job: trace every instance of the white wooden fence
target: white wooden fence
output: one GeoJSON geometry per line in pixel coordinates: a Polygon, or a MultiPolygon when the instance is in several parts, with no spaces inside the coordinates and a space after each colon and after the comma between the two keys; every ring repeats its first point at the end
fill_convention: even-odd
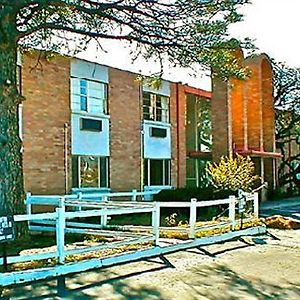
{"type": "MultiPolygon", "coordinates": [[[[41,213],[33,214],[29,211],[27,215],[14,215],[14,222],[28,221],[29,222],[41,222],[42,226],[30,226],[30,230],[49,231],[56,230],[56,252],[50,252],[30,255],[14,256],[9,256],[7,259],[8,264],[53,258],[57,258],[59,263],[63,264],[67,255],[71,255],[95,251],[128,245],[141,243],[150,241],[154,241],[155,245],[158,244],[158,224],[155,223],[156,217],[156,213],[155,206],[142,203],[130,206],[125,203],[119,203],[101,204],[102,207],[97,206],[97,208],[89,207],[93,209],[78,211],[66,211],[66,201],[65,197],[55,198],[57,197],[39,197],[33,196],[29,203],[34,203],[53,204],[58,202],[58,206],[53,213],[41,213]],[[139,213],[151,213],[153,222],[152,234],[134,234],[117,230],[106,230],[96,225],[91,225],[94,230],[67,227],[67,220],[78,218],[85,218],[98,216],[103,218],[114,215],[133,214],[139,213]],[[122,237],[123,241],[101,244],[95,246],[69,250],[65,249],[65,233],[90,234],[105,236],[115,236],[122,237]],[[50,227],[44,226],[48,224],[56,226],[50,227]]],[[[0,265],[3,264],[3,259],[0,257],[0,265]]],[[[81,223],[75,222],[76,226],[81,223]]]]}
{"type": "MultiPolygon", "coordinates": [[[[156,216],[157,220],[153,220],[161,229],[168,230],[174,230],[174,228],[160,226],[160,212],[161,208],[189,208],[190,213],[188,233],[190,238],[195,238],[195,234],[200,231],[224,227],[231,225],[232,229],[234,229],[237,222],[236,215],[237,206],[239,206],[239,200],[234,196],[230,196],[226,199],[203,201],[198,201],[195,197],[189,202],[141,202],[132,202],[110,201],[104,195],[99,202],[99,195],[84,195],[80,194],[76,197],[67,195],[63,197],[57,196],[33,196],[28,193],[26,200],[27,214],[30,215],[32,211],[32,205],[50,205],[62,207],[73,207],[80,212],[83,209],[94,209],[102,211],[100,225],[87,223],[71,222],[67,222],[68,228],[66,228],[66,232],[71,233],[85,233],[83,229],[76,229],[71,227],[77,227],[95,229],[100,229],[104,227],[109,228],[108,222],[109,214],[105,213],[107,209],[115,209],[119,207],[131,209],[131,213],[137,213],[136,209],[142,206],[145,207],[153,207],[157,212],[156,216]],[[197,208],[212,207],[221,205],[228,205],[228,221],[225,221],[212,225],[198,227],[196,226],[197,214],[197,208]]],[[[29,222],[29,226],[30,230],[41,231],[54,231],[55,221],[43,220],[34,220],[34,225],[29,222]]],[[[244,201],[247,203],[252,202],[252,215],[256,218],[258,218],[259,208],[259,200],[258,193],[254,193],[252,194],[245,194],[244,201]]],[[[126,193],[118,193],[117,197],[132,195],[130,192],[126,193]]],[[[124,226],[124,228],[130,229],[134,226],[124,226]]],[[[185,230],[182,227],[175,230],[185,230]]],[[[142,229],[140,225],[138,229],[142,229]]]]}
{"type": "MultiPolygon", "coordinates": [[[[112,265],[119,262],[125,262],[131,259],[135,260],[202,245],[223,241],[245,234],[252,234],[263,233],[265,229],[261,227],[253,228],[238,232],[236,231],[217,236],[195,239],[196,233],[201,230],[205,230],[213,228],[219,228],[230,225],[234,229],[236,222],[236,207],[238,203],[238,199],[232,196],[227,199],[204,201],[193,199],[189,202],[137,202],[101,201],[84,200],[68,196],[37,196],[27,195],[26,203],[27,207],[27,215],[14,215],[15,222],[30,222],[30,229],[41,231],[56,231],[56,251],[27,255],[9,256],[7,260],[8,264],[38,260],[57,258],[58,266],[65,265],[65,256],[136,244],[153,241],[153,247],[147,250],[136,251],[135,255],[125,253],[116,257],[102,258],[101,262],[93,260],[93,263],[77,262],[72,269],[66,266],[66,268],[56,267],[50,272],[35,270],[23,272],[11,272],[0,275],[0,287],[20,282],[46,278],[48,276],[56,276],[89,269],[106,265],[112,265]],[[186,243],[160,248],[159,230],[164,228],[160,227],[160,210],[164,207],[185,207],[190,209],[189,226],[185,229],[188,233],[191,240],[186,243]],[[110,227],[107,221],[108,216],[140,213],[151,213],[152,225],[144,231],[127,231],[129,226],[124,226],[120,228],[110,227]],[[90,234],[105,236],[115,236],[122,237],[122,240],[109,243],[100,243],[96,245],[72,249],[65,247],[65,233],[90,234]],[[211,226],[197,227],[197,207],[201,215],[201,208],[228,204],[228,222],[222,222],[211,226]],[[33,214],[30,207],[35,204],[56,206],[55,212],[33,214]],[[101,217],[100,224],[81,223],[69,221],[75,218],[88,218],[90,217],[101,217]],[[79,207],[83,209],[79,211],[68,211],[68,207],[79,207]],[[39,222],[33,226],[32,222],[39,222]]],[[[246,200],[252,203],[254,217],[258,217],[258,193],[247,195],[246,200]]],[[[0,265],[3,264],[3,258],[0,258],[0,265]]]]}

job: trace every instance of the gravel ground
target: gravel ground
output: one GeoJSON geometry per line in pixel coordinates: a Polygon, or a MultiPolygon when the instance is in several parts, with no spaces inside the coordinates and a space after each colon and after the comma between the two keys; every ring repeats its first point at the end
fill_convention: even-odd
{"type": "Polygon", "coordinates": [[[10,290],[10,299],[105,299],[109,300],[140,299],[177,299],[181,300],[198,299],[213,299],[217,300],[232,299],[300,299],[300,230],[289,231],[271,230],[270,232],[281,240],[275,240],[268,236],[252,237],[245,237],[243,241],[228,242],[220,245],[212,245],[204,248],[178,252],[166,256],[167,263],[157,258],[150,261],[137,262],[96,271],[73,275],[65,278],[65,288],[61,286],[58,289],[56,280],[52,280],[16,287],[10,290]],[[59,289],[60,297],[56,296],[59,289]]]}

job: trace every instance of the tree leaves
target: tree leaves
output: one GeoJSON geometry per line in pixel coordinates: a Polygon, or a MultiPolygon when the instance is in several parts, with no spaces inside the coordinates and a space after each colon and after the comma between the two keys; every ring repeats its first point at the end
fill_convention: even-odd
{"type": "Polygon", "coordinates": [[[228,157],[222,157],[219,163],[209,163],[207,169],[208,173],[211,177],[212,184],[218,189],[223,190],[227,190],[236,191],[240,189],[245,191],[250,192],[252,188],[256,181],[260,179],[260,177],[254,174],[255,169],[254,164],[249,156],[245,157],[237,154],[236,158],[228,157]]]}
{"type": "MultiPolygon", "coordinates": [[[[233,42],[228,35],[228,26],[241,20],[242,16],[239,12],[239,7],[251,1],[245,0],[213,0],[207,1],[175,0],[171,1],[157,0],[116,0],[98,1],[87,0],[83,1],[73,0],[20,0],[14,11],[19,43],[26,47],[31,47],[43,50],[51,50],[68,52],[72,55],[78,51],[83,50],[91,38],[96,39],[101,45],[101,39],[114,39],[123,40],[134,44],[137,48],[137,52],[147,59],[161,57],[167,59],[171,64],[186,67],[191,67],[195,64],[200,64],[205,68],[213,68],[219,77],[226,79],[232,77],[245,78],[245,70],[239,65],[234,62],[234,56],[231,50],[242,47],[251,48],[252,44],[247,40],[233,42]]],[[[4,1],[4,6],[8,6],[10,1],[4,1]]]]}

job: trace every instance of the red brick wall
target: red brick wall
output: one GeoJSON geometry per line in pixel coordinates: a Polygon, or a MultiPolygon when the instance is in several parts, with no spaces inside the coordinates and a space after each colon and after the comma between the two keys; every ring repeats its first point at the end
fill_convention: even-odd
{"type": "Polygon", "coordinates": [[[213,92],[211,101],[212,121],[212,132],[213,140],[212,153],[213,161],[219,161],[221,156],[228,156],[230,149],[230,144],[231,126],[229,116],[229,112],[231,111],[230,102],[228,96],[228,83],[221,80],[222,79],[214,78],[213,83],[213,92]]]}
{"type": "MultiPolygon", "coordinates": [[[[65,193],[65,165],[64,124],[70,122],[70,64],[69,59],[58,56],[50,62],[42,58],[38,62],[38,55],[33,54],[31,55],[25,55],[22,70],[22,90],[26,99],[23,106],[23,148],[24,146],[23,159],[25,189],[35,194],[50,194],[65,193]]],[[[70,167],[70,160],[68,164],[70,167]]]]}
{"type": "Polygon", "coordinates": [[[181,85],[182,84],[177,84],[177,119],[172,123],[177,125],[176,131],[178,130],[176,139],[177,143],[176,145],[176,149],[173,149],[173,153],[177,152],[177,160],[178,158],[177,165],[178,165],[177,170],[178,182],[177,187],[184,187],[186,184],[186,159],[187,155],[186,150],[186,109],[187,111],[186,103],[186,99],[185,86],[181,85]]]}
{"type": "MultiPolygon", "coordinates": [[[[235,79],[231,80],[227,83],[215,78],[213,84],[212,110],[213,132],[213,158],[216,162],[221,155],[228,155],[230,152],[230,144],[241,150],[258,150],[268,152],[275,152],[275,133],[273,98],[272,94],[273,90],[272,81],[272,70],[269,59],[266,55],[261,55],[256,57],[252,57],[245,60],[245,65],[251,70],[251,75],[246,81],[240,81],[235,79]]],[[[274,159],[269,157],[263,159],[259,157],[255,159],[257,174],[263,172],[264,180],[268,181],[270,187],[273,187],[275,181],[274,168],[274,159]],[[260,168],[264,161],[264,172],[260,168]]]]}
{"type": "Polygon", "coordinates": [[[255,60],[251,59],[247,59],[246,62],[247,66],[251,69],[251,75],[249,79],[245,82],[246,86],[247,115],[248,146],[249,148],[258,150],[262,148],[262,106],[261,83],[261,75],[260,64],[255,60]]]}
{"type": "Polygon", "coordinates": [[[275,143],[274,145],[275,137],[275,112],[273,102],[274,104],[273,93],[273,87],[272,80],[273,76],[271,67],[270,62],[265,59],[262,62],[262,102],[263,110],[262,108],[263,114],[263,144],[265,151],[272,152],[270,151],[275,151],[275,143]]]}
{"type": "Polygon", "coordinates": [[[244,81],[235,79],[230,81],[230,91],[231,103],[232,137],[233,146],[239,149],[244,148],[247,144],[245,138],[246,125],[244,104],[246,100],[244,93],[244,81]]]}
{"type": "Polygon", "coordinates": [[[141,151],[140,118],[141,114],[140,109],[140,104],[139,85],[135,80],[137,75],[125,71],[109,68],[109,113],[111,118],[110,137],[110,181],[111,189],[115,191],[123,191],[133,189],[140,189],[141,161],[141,151]]]}

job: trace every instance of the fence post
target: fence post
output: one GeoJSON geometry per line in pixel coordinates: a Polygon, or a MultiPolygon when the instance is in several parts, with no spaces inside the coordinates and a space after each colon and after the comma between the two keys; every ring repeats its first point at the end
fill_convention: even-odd
{"type": "MultiPolygon", "coordinates": [[[[82,201],[82,192],[80,192],[77,194],[78,202],[80,202],[82,201]]],[[[75,206],[75,211],[81,211],[82,209],[81,205],[79,204],[76,208],[75,206]]]]}
{"type": "MultiPolygon", "coordinates": [[[[103,207],[102,210],[104,214],[100,216],[100,223],[102,227],[108,226],[107,225],[107,213],[106,215],[107,208],[105,207],[103,207]]],[[[109,196],[106,195],[102,196],[102,200],[103,202],[107,202],[108,201],[108,197],[109,196]]]]}
{"type": "Polygon", "coordinates": [[[230,203],[229,204],[229,219],[232,225],[232,230],[236,229],[235,228],[235,223],[236,225],[235,218],[235,207],[236,197],[234,196],[229,196],[230,203]]]}
{"type": "Polygon", "coordinates": [[[160,203],[158,202],[154,202],[154,204],[152,214],[152,230],[155,240],[155,246],[158,246],[159,244],[159,235],[160,217],[160,203]]]}
{"type": "MultiPolygon", "coordinates": [[[[26,194],[26,212],[28,216],[31,216],[32,212],[32,206],[30,196],[31,198],[31,194],[32,193],[28,192],[26,194]]],[[[28,219],[28,227],[30,231],[30,222],[28,219]]]]}
{"type": "Polygon", "coordinates": [[[197,214],[197,200],[196,198],[192,198],[191,200],[190,207],[190,216],[189,223],[190,227],[189,234],[189,238],[194,239],[195,237],[195,226],[197,214]]]}
{"type": "Polygon", "coordinates": [[[102,228],[103,227],[107,226],[107,218],[108,220],[107,215],[107,208],[105,207],[103,208],[102,209],[103,215],[101,215],[101,220],[100,220],[102,228]]]}
{"type": "Polygon", "coordinates": [[[259,215],[259,197],[257,192],[255,192],[253,196],[254,198],[253,203],[254,201],[253,205],[254,203],[254,214],[258,219],[259,215]]]}
{"type": "Polygon", "coordinates": [[[137,199],[137,191],[138,190],[134,189],[132,191],[132,201],[136,201],[137,199]]]}
{"type": "Polygon", "coordinates": [[[56,238],[57,250],[58,260],[59,264],[64,264],[65,255],[64,251],[65,237],[65,229],[66,225],[65,214],[65,210],[64,197],[61,197],[59,203],[59,207],[55,209],[57,213],[56,226],[56,238]]]}

